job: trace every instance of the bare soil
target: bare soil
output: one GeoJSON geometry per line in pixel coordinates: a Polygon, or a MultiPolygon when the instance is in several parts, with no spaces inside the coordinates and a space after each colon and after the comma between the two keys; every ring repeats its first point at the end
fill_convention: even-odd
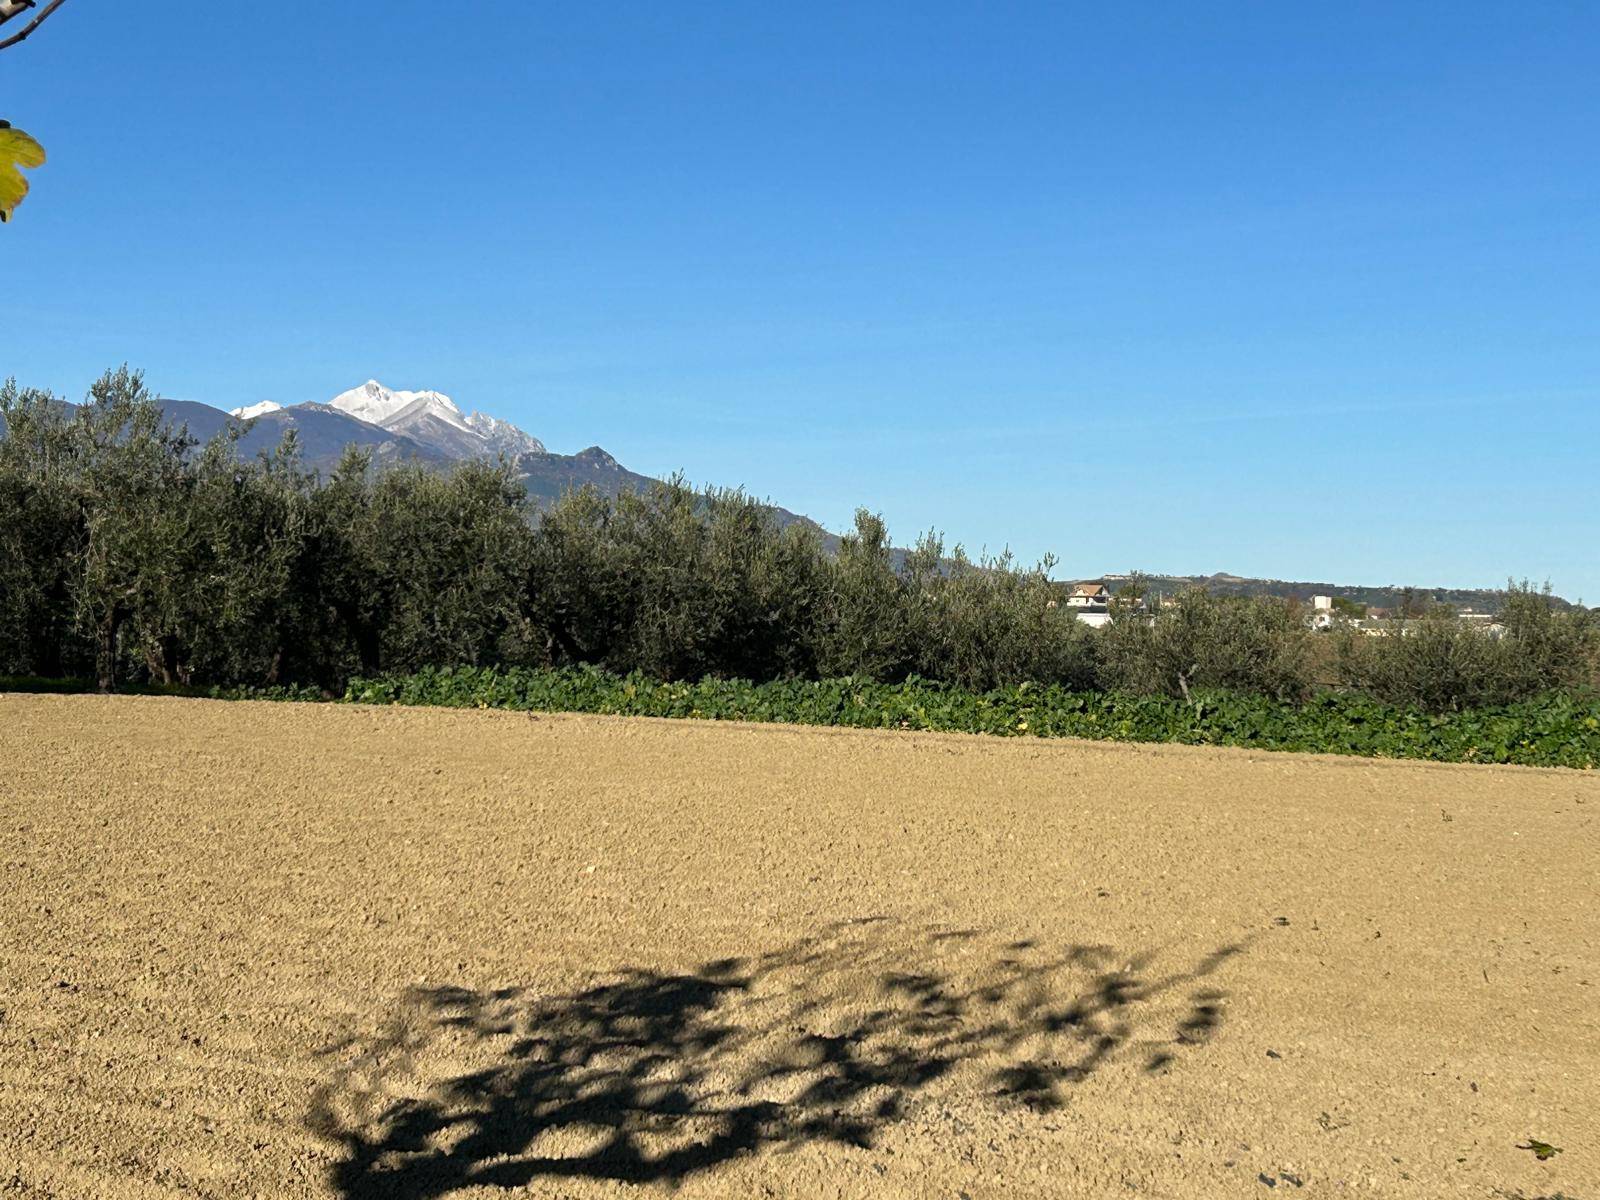
{"type": "Polygon", "coordinates": [[[894,1197],[1158,1196],[1600,1197],[1600,778],[1573,772],[1415,764],[1193,749],[513,714],[121,698],[0,695],[0,1196],[471,1196],[894,1197]],[[1530,1138],[1562,1150],[1541,1162],[1530,1138]]]}

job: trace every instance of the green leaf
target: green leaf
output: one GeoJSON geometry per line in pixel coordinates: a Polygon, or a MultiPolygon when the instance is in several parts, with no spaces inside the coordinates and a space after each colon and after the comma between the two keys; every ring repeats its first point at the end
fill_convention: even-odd
{"type": "Polygon", "coordinates": [[[43,164],[46,158],[44,149],[34,138],[20,130],[14,129],[6,122],[0,120],[0,222],[9,221],[12,213],[28,192],[29,184],[20,172],[19,167],[35,168],[43,164]]]}
{"type": "Polygon", "coordinates": [[[1516,1148],[1532,1151],[1538,1160],[1545,1161],[1562,1152],[1561,1148],[1530,1138],[1526,1144],[1519,1144],[1516,1148]]]}

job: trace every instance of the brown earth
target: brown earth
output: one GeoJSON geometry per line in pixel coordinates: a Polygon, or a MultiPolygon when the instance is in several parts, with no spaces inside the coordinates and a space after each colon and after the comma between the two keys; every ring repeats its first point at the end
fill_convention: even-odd
{"type": "Polygon", "coordinates": [[[886,1197],[1169,1196],[1600,1197],[1600,779],[1573,772],[1427,765],[1226,751],[512,714],[117,698],[0,696],[0,1196],[567,1196],[886,1197]],[[1524,1148],[1532,1137],[1562,1148],[1546,1162],[1524,1148]]]}

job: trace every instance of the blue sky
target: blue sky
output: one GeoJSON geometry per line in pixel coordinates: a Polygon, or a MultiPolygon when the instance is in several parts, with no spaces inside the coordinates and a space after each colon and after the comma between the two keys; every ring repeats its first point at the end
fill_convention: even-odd
{"type": "Polygon", "coordinates": [[[900,541],[930,526],[971,547],[1058,554],[1064,576],[1136,569],[1377,583],[1496,585],[1515,572],[1600,603],[1600,7],[1588,4],[860,4],[340,3],[306,6],[71,0],[24,46],[0,53],[0,114],[44,141],[52,158],[0,242],[8,318],[0,335],[0,373],[76,397],[103,367],[129,360],[164,394],[220,405],[327,398],[372,376],[508,417],[563,452],[598,442],[633,469],[747,487],[839,528],[858,503],[882,511],[900,541]]]}

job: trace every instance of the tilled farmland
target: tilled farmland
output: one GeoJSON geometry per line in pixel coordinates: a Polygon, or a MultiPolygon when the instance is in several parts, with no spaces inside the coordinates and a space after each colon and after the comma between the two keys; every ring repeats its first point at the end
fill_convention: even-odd
{"type": "Polygon", "coordinates": [[[1201,749],[506,713],[136,698],[0,695],[0,1196],[240,1196],[883,1197],[1168,1196],[1600,1197],[1600,779],[1585,772],[1435,765],[1201,749]]]}

